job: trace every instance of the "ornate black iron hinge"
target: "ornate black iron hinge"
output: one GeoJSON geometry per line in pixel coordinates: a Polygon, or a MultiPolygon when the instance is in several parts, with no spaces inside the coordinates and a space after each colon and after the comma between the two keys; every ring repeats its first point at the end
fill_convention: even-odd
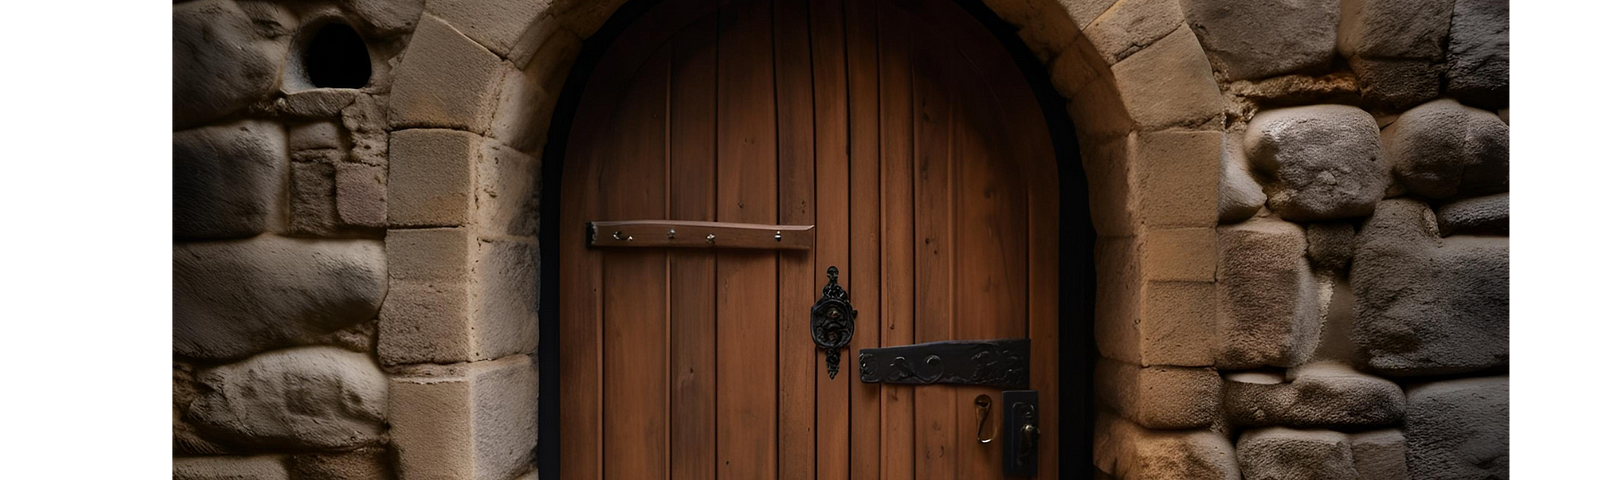
{"type": "Polygon", "coordinates": [[[1026,388],[1029,383],[1029,356],[1030,343],[1028,339],[1001,339],[969,341],[943,341],[891,347],[861,349],[859,354],[861,382],[873,383],[910,384],[959,384],[988,386],[1010,389],[1026,388]]]}
{"type": "Polygon", "coordinates": [[[854,322],[857,312],[850,304],[848,293],[837,284],[838,270],[835,266],[830,266],[826,272],[830,282],[824,287],[822,295],[811,310],[811,334],[817,347],[826,351],[828,370],[830,379],[834,378],[839,370],[840,352],[852,339],[855,327],[854,322]]]}

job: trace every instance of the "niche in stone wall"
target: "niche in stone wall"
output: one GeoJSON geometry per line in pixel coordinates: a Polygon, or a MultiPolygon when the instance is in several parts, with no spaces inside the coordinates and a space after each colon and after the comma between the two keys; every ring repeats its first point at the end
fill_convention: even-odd
{"type": "Polygon", "coordinates": [[[285,90],[291,92],[319,88],[362,88],[369,84],[373,73],[373,62],[367,43],[361,35],[347,23],[332,20],[311,25],[302,32],[295,45],[284,80],[285,90]]]}

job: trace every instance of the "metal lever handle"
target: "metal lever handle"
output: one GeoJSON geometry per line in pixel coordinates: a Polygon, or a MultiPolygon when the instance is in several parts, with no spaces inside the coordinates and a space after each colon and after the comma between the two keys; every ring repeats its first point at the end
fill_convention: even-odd
{"type": "Polygon", "coordinates": [[[975,400],[976,412],[979,419],[977,441],[981,444],[987,444],[992,442],[995,436],[994,427],[990,424],[989,433],[986,437],[984,434],[984,425],[989,424],[989,415],[992,403],[991,398],[986,395],[979,395],[975,400]]]}

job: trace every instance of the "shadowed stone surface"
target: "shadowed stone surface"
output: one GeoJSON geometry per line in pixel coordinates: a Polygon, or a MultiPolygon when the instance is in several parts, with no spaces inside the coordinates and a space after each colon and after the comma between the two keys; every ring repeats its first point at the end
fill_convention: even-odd
{"type": "Polygon", "coordinates": [[[1410,478],[1407,467],[1405,438],[1399,429],[1388,429],[1349,435],[1356,470],[1360,473],[1360,480],[1406,480],[1410,478]]]}
{"type": "Polygon", "coordinates": [[[1492,112],[1464,106],[1452,99],[1441,99],[1418,106],[1404,113],[1382,132],[1384,162],[1393,166],[1395,178],[1412,194],[1429,199],[1440,200],[1505,192],[1509,189],[1509,127],[1492,112]]]}
{"type": "Polygon", "coordinates": [[[1413,388],[1409,391],[1406,425],[1404,430],[1411,477],[1421,479],[1484,478],[1509,479],[1509,377],[1494,377],[1436,382],[1413,388]]]}
{"type": "Polygon", "coordinates": [[[1218,333],[1220,343],[1216,362],[1217,368],[1242,369],[1268,366],[1289,367],[1304,361],[1314,350],[1319,332],[1316,284],[1305,256],[1306,242],[1301,226],[1270,218],[1256,218],[1244,223],[1218,228],[1218,333]]]}
{"type": "Polygon", "coordinates": [[[239,358],[271,348],[309,343],[322,335],[374,318],[386,291],[386,270],[382,242],[367,240],[305,240],[266,236],[243,241],[176,244],[173,248],[173,332],[174,352],[185,356],[209,359],[239,358]]]}
{"type": "Polygon", "coordinates": [[[1380,159],[1381,147],[1378,125],[1371,115],[1357,108],[1340,105],[1317,105],[1273,110],[1258,113],[1250,123],[1244,138],[1245,152],[1255,167],[1276,177],[1278,182],[1267,185],[1270,207],[1285,219],[1299,221],[1333,219],[1366,216],[1382,197],[1389,181],[1386,169],[1380,159]]]}
{"type": "MultiPolygon", "coordinates": [[[[173,5],[173,122],[177,128],[194,126],[226,115],[264,98],[276,88],[280,66],[286,58],[290,33],[295,26],[279,24],[274,18],[253,18],[233,2],[226,0],[202,0],[173,5]]],[[[256,6],[258,10],[269,11],[278,7],[263,4],[256,6]]]]}
{"type": "Polygon", "coordinates": [[[1243,427],[1275,426],[1306,427],[1373,427],[1399,423],[1404,415],[1405,397],[1399,386],[1388,380],[1359,373],[1345,366],[1334,364],[1319,364],[1304,371],[1287,383],[1262,383],[1232,379],[1225,381],[1223,407],[1229,420],[1243,427]]]}
{"type": "Polygon", "coordinates": [[[270,215],[276,208],[288,164],[283,127],[274,123],[257,121],[242,121],[229,124],[176,132],[173,136],[173,236],[180,239],[235,238],[257,235],[268,230],[270,215]]]}
{"type": "Polygon", "coordinates": [[[1355,229],[1353,224],[1340,222],[1329,222],[1325,223],[1313,223],[1305,226],[1308,248],[1307,254],[1314,266],[1320,270],[1334,270],[1341,271],[1348,266],[1355,248],[1355,229]]]}
{"type": "Polygon", "coordinates": [[[1417,375],[1454,373],[1506,365],[1509,360],[1509,238],[1457,236],[1440,240],[1434,215],[1425,203],[1404,199],[1383,201],[1358,236],[1358,245],[1351,269],[1351,283],[1357,297],[1356,314],[1353,337],[1371,368],[1390,375],[1417,375]]]}
{"type": "Polygon", "coordinates": [[[289,458],[287,464],[298,479],[359,479],[386,480],[394,478],[389,453],[379,448],[363,448],[349,452],[297,455],[289,458]]]}
{"type": "Polygon", "coordinates": [[[1237,447],[1240,467],[1246,480],[1345,480],[1358,478],[1351,447],[1344,434],[1326,430],[1296,430],[1276,427],[1245,432],[1240,438],[1237,447]]]}
{"type": "Polygon", "coordinates": [[[1236,480],[1240,478],[1239,468],[1234,459],[1233,447],[1223,435],[1205,430],[1177,431],[1148,430],[1114,415],[1101,413],[1096,420],[1093,453],[1095,467],[1123,479],[1160,480],[1236,480]]]}
{"type": "Polygon", "coordinates": [[[1443,42],[1450,29],[1452,2],[1433,0],[1343,0],[1340,14],[1338,51],[1347,58],[1351,57],[1440,60],[1444,57],[1443,42]]]}
{"type": "Polygon", "coordinates": [[[1438,216],[1441,235],[1447,236],[1460,233],[1491,235],[1509,235],[1510,219],[1509,193],[1499,194],[1457,201],[1440,206],[1438,216]]]}
{"type": "Polygon", "coordinates": [[[1506,107],[1509,100],[1510,53],[1509,44],[1509,0],[1455,0],[1448,49],[1448,92],[1467,103],[1490,109],[1506,107]]]}
{"type": "Polygon", "coordinates": [[[1211,63],[1225,81],[1260,78],[1303,71],[1315,72],[1330,67],[1335,57],[1340,4],[1339,0],[1181,0],[1187,17],[1211,59],[1211,63]]]}
{"type": "Polygon", "coordinates": [[[207,432],[233,443],[255,447],[300,449],[307,448],[343,448],[376,443],[384,429],[383,421],[388,391],[388,380],[370,356],[333,347],[306,347],[272,352],[201,372],[196,378],[208,391],[192,404],[189,414],[207,432]]]}
{"type": "Polygon", "coordinates": [[[1109,359],[1100,359],[1096,365],[1095,380],[1095,392],[1100,399],[1123,416],[1147,428],[1168,429],[1205,428],[1217,420],[1218,400],[1222,382],[1217,373],[1211,369],[1156,366],[1142,368],[1138,366],[1109,359]]]}
{"type": "Polygon", "coordinates": [[[1224,148],[1218,194],[1218,224],[1230,224],[1244,221],[1255,215],[1266,202],[1267,198],[1262,187],[1250,174],[1248,161],[1243,150],[1243,135],[1229,134],[1224,136],[1224,148]]]}

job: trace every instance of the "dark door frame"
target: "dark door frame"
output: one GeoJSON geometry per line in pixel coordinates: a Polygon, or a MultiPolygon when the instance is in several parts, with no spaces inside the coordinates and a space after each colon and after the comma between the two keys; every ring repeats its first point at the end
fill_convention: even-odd
{"type": "MultiPolygon", "coordinates": [[[[1095,284],[1092,257],[1095,234],[1089,218],[1086,178],[1081,163],[1078,142],[1065,100],[1056,92],[1045,69],[1016,33],[1016,29],[978,0],[951,0],[985,26],[1012,56],[1042,109],[1055,152],[1059,181],[1060,204],[1059,359],[1060,462],[1062,478],[1091,478],[1092,469],[1092,431],[1094,419],[1092,381],[1093,362],[1096,355],[1092,332],[1095,284]]],[[[538,349],[539,388],[538,413],[538,440],[535,456],[541,479],[560,480],[559,342],[560,256],[547,254],[560,251],[560,243],[561,189],[568,136],[584,88],[598,63],[619,35],[662,0],[632,0],[618,8],[596,33],[586,40],[554,108],[542,162],[540,216],[541,267],[539,301],[540,341],[538,349]]]]}

